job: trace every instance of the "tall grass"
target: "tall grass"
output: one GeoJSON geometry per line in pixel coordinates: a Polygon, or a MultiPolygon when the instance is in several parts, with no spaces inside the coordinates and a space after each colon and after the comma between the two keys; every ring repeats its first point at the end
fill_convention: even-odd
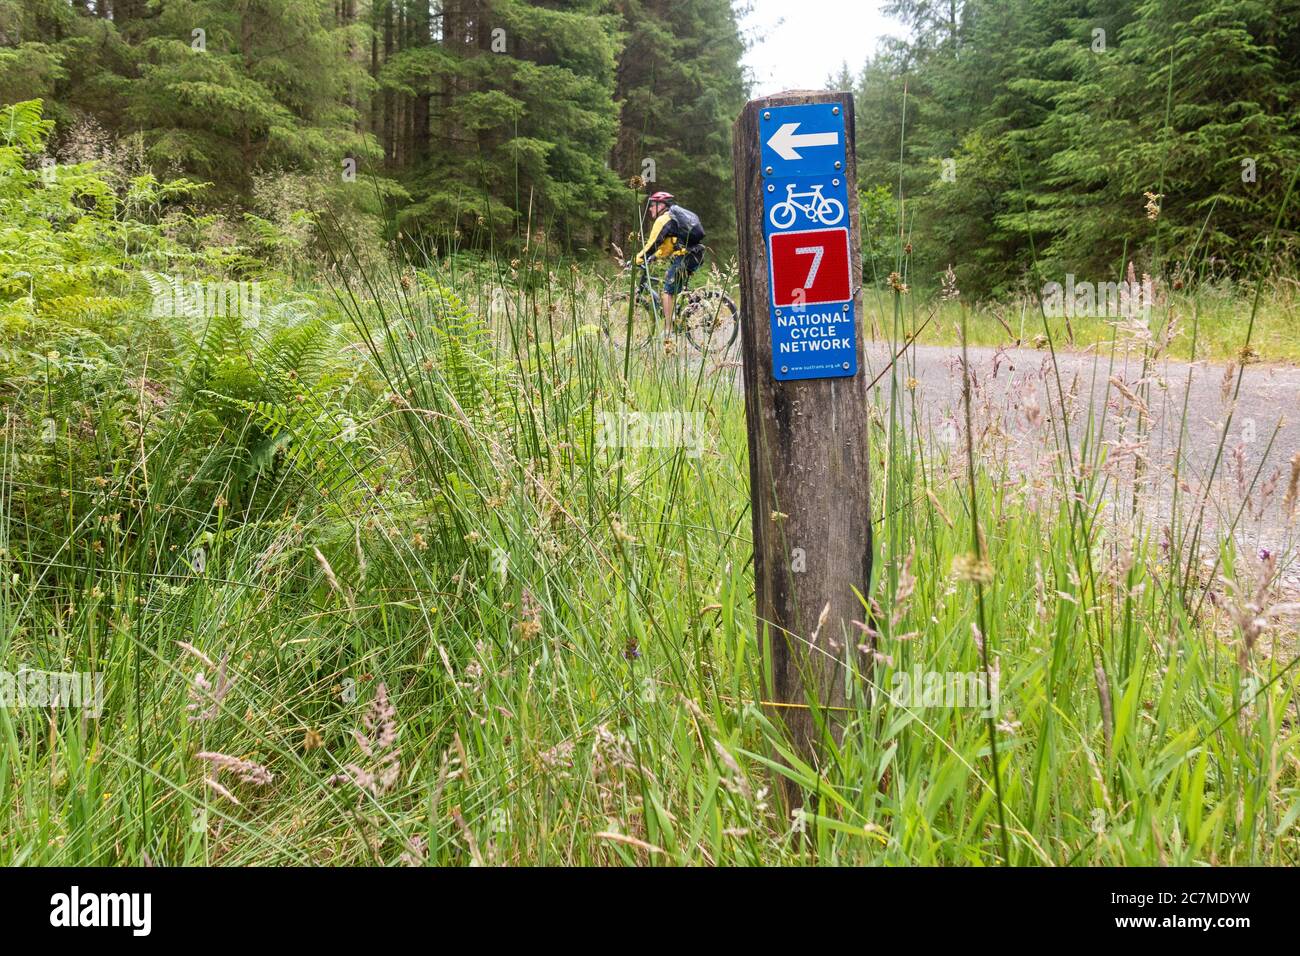
{"type": "MultiPolygon", "coordinates": [[[[1015,404],[1003,407],[974,360],[961,370],[972,391],[960,418],[946,419],[915,382],[907,353],[871,397],[873,458],[884,471],[875,585],[862,619],[878,627],[846,731],[815,767],[790,749],[775,707],[765,701],[753,606],[744,414],[732,357],[619,353],[595,325],[603,289],[588,274],[535,257],[468,271],[451,262],[337,272],[338,385],[328,391],[332,416],[350,415],[350,428],[309,430],[310,415],[268,427],[281,455],[235,509],[216,482],[195,502],[196,467],[179,445],[204,396],[179,384],[140,412],[169,422],[162,439],[85,457],[33,441],[34,416],[12,406],[3,438],[0,601],[2,667],[104,673],[103,714],[35,707],[0,709],[0,860],[36,864],[526,863],[531,864],[1151,864],[1296,862],[1299,807],[1294,652],[1285,639],[1275,573],[1286,555],[1259,559],[1220,539],[1221,568],[1183,593],[1170,567],[1201,566],[1201,557],[1167,546],[1103,442],[1139,410],[1121,395],[1106,416],[1074,398],[1070,383],[1030,378],[1015,404]],[[607,447],[600,415],[625,410],[703,415],[704,447],[607,447]],[[890,699],[895,673],[996,674],[997,711],[890,699]],[[236,758],[271,775],[218,768],[200,753],[236,758]],[[797,807],[781,803],[781,775],[804,795],[797,807]]],[[[900,290],[889,298],[891,355],[939,304],[900,290]]],[[[241,467],[215,444],[207,453],[219,478],[241,467]]]]}
{"type": "MultiPolygon", "coordinates": [[[[1250,314],[1248,303],[1259,288],[1262,298],[1252,337],[1252,361],[1300,363],[1300,291],[1293,276],[1276,276],[1259,283],[1201,283],[1177,290],[1162,286],[1156,291],[1161,300],[1147,320],[1155,326],[1168,312],[1186,316],[1199,315],[1199,339],[1194,349],[1190,326],[1177,329],[1168,347],[1168,358],[1189,362],[1194,351],[1198,358],[1225,362],[1240,360],[1250,314]]],[[[965,310],[967,341],[971,346],[1047,349],[1044,322],[1035,294],[1018,299],[980,303],[965,310]]],[[[1058,316],[1047,320],[1047,327],[1059,343],[1075,348],[1105,348],[1115,339],[1117,326],[1127,324],[1121,317],[1075,316],[1068,321],[1058,316]]],[[[940,302],[930,322],[917,331],[916,342],[921,345],[959,346],[963,311],[956,302],[940,302]]],[[[886,336],[892,323],[887,306],[883,312],[869,308],[864,319],[868,328],[886,336]]],[[[942,289],[936,285],[928,294],[938,296],[942,289]]],[[[1119,272],[1103,281],[1119,278],[1119,272]]]]}

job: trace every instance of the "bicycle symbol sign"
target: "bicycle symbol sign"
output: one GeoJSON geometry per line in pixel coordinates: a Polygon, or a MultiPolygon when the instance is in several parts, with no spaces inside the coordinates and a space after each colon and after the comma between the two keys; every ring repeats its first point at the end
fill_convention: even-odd
{"type": "Polygon", "coordinates": [[[815,185],[807,192],[798,192],[796,184],[786,183],[786,200],[773,206],[769,215],[772,226],[778,229],[788,229],[794,224],[801,213],[810,220],[829,226],[837,224],[844,216],[844,205],[839,200],[823,196],[823,184],[819,183],[815,185]],[[801,203],[799,199],[808,199],[808,203],[801,203]]]}
{"type": "Polygon", "coordinates": [[[848,213],[849,207],[844,119],[837,105],[825,103],[770,108],[761,114],[760,129],[764,207],[763,227],[769,270],[769,304],[774,377],[780,380],[853,376],[857,373],[857,346],[848,213]]]}

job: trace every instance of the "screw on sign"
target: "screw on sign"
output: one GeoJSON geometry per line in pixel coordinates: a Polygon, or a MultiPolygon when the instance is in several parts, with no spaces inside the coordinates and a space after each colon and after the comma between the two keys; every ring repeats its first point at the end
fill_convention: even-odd
{"type": "MultiPolygon", "coordinates": [[[[802,759],[818,766],[866,687],[850,677],[868,668],[870,657],[857,651],[864,634],[851,622],[869,619],[858,595],[870,593],[871,553],[867,387],[858,322],[861,268],[853,152],[853,99],[848,93],[791,92],[751,101],[738,119],[733,138],[741,297],[742,356],[749,449],[757,627],[768,696],[802,759]]],[[[784,793],[791,807],[802,801],[783,776],[784,793]]]]}

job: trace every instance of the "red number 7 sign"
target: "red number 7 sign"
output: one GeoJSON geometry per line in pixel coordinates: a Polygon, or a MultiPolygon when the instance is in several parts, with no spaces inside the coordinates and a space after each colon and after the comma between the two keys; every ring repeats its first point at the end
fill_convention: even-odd
{"type": "Polygon", "coordinates": [[[851,299],[851,276],[849,260],[849,234],[846,228],[824,229],[774,233],[769,236],[769,257],[772,300],[776,307],[846,302],[851,299]]]}

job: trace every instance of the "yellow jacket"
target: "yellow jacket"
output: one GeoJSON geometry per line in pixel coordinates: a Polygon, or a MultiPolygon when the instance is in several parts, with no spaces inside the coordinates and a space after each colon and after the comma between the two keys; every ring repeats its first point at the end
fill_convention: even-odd
{"type": "Polygon", "coordinates": [[[656,259],[665,259],[672,255],[685,255],[685,248],[677,249],[676,237],[671,235],[663,236],[664,231],[675,221],[669,211],[665,211],[654,222],[648,239],[645,245],[635,258],[636,264],[641,264],[653,248],[656,259]]]}

